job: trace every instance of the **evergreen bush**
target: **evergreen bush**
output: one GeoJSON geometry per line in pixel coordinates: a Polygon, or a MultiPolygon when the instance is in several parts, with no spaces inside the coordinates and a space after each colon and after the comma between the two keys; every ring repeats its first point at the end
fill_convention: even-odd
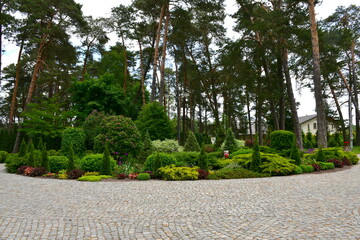
{"type": "Polygon", "coordinates": [[[208,165],[208,160],[206,154],[203,147],[202,149],[201,147],[201,150],[198,161],[198,165],[200,169],[207,171],[209,170],[208,165]]]}
{"type": "Polygon", "coordinates": [[[253,146],[252,159],[251,163],[250,164],[250,170],[254,171],[255,172],[259,172],[260,170],[261,160],[259,146],[258,141],[256,136],[255,141],[255,142],[253,146]]]}
{"type": "Polygon", "coordinates": [[[69,160],[66,156],[49,156],[48,158],[51,172],[56,173],[57,173],[62,170],[66,170],[67,169],[67,165],[69,160]]]}
{"type": "Polygon", "coordinates": [[[6,160],[9,155],[9,153],[5,151],[0,151],[0,163],[5,163],[6,160]]]}
{"type": "Polygon", "coordinates": [[[35,167],[35,151],[34,146],[32,142],[33,141],[30,141],[29,145],[28,149],[29,147],[28,160],[28,166],[35,167]]]}
{"type": "Polygon", "coordinates": [[[26,156],[21,157],[17,154],[10,154],[7,158],[5,166],[6,171],[9,173],[16,173],[19,168],[23,166],[27,166],[28,164],[28,160],[26,156]]]}
{"type": "Polygon", "coordinates": [[[43,147],[43,142],[42,137],[40,137],[38,143],[37,142],[37,146],[36,150],[42,151],[43,147]]]}
{"type": "Polygon", "coordinates": [[[63,155],[68,156],[70,153],[70,149],[72,145],[73,149],[75,156],[80,157],[84,156],[85,154],[85,134],[83,129],[81,128],[66,128],[63,132],[62,134],[61,151],[63,155]]]}
{"type": "MultiPolygon", "coordinates": [[[[90,154],[80,159],[79,164],[81,169],[88,172],[100,172],[104,155],[105,154],[90,154]]],[[[116,161],[111,157],[110,158],[110,165],[112,170],[114,169],[116,165],[116,161]]]]}
{"type": "Polygon", "coordinates": [[[71,144],[70,149],[68,155],[67,173],[68,173],[75,169],[75,163],[73,146],[71,144]]]}
{"type": "Polygon", "coordinates": [[[95,137],[101,133],[101,129],[100,127],[101,123],[106,117],[106,115],[102,112],[98,112],[97,110],[93,110],[84,121],[83,127],[86,138],[86,148],[89,149],[93,149],[94,147],[94,141],[95,137]]]}
{"type": "Polygon", "coordinates": [[[196,166],[198,165],[199,153],[197,152],[173,152],[172,155],[176,158],[177,166],[181,165],[182,166],[186,166],[191,167],[196,166]]]}
{"type": "Polygon", "coordinates": [[[301,166],[301,159],[300,152],[296,145],[296,143],[294,140],[293,146],[291,150],[290,157],[291,159],[295,160],[295,165],[299,166],[300,164],[301,166]]]}
{"type": "Polygon", "coordinates": [[[189,131],[188,135],[188,139],[187,137],[186,142],[184,147],[184,151],[189,152],[200,152],[200,147],[195,135],[192,131],[189,131]]]}
{"type": "Polygon", "coordinates": [[[23,157],[26,156],[28,149],[28,147],[24,139],[23,139],[21,144],[20,147],[18,155],[19,153],[19,157],[23,157]]]}
{"type": "Polygon", "coordinates": [[[227,131],[224,143],[222,145],[222,150],[229,150],[230,152],[230,153],[237,150],[238,146],[236,145],[238,145],[235,138],[234,134],[231,129],[230,127],[227,131]]]}
{"type": "Polygon", "coordinates": [[[326,158],[325,156],[322,148],[319,148],[318,153],[317,151],[316,161],[319,162],[326,162],[326,158]]]}
{"type": "Polygon", "coordinates": [[[142,181],[149,180],[151,178],[149,173],[140,173],[137,177],[138,180],[144,180],[142,181]]]}
{"type": "Polygon", "coordinates": [[[50,165],[49,166],[48,152],[46,146],[46,142],[43,146],[42,150],[41,154],[42,152],[41,159],[41,166],[45,168],[47,172],[51,172],[50,165]]]}
{"type": "Polygon", "coordinates": [[[152,141],[153,146],[156,151],[161,152],[168,153],[179,152],[183,149],[182,148],[179,144],[178,141],[171,139],[166,139],[162,141],[160,140],[156,140],[152,141]]]}
{"type": "Polygon", "coordinates": [[[143,168],[144,171],[149,171],[156,172],[154,171],[160,167],[161,167],[177,163],[176,159],[173,155],[165,153],[155,152],[157,153],[154,153],[149,156],[148,157],[145,162],[143,168]]]}
{"type": "Polygon", "coordinates": [[[306,138],[304,144],[305,148],[311,149],[314,148],[314,144],[313,137],[311,132],[309,132],[306,134],[306,138]]]}
{"type": "Polygon", "coordinates": [[[279,130],[277,131],[273,131],[270,135],[271,147],[277,150],[282,150],[291,149],[294,141],[295,135],[293,132],[283,130],[279,130]]]}
{"type": "Polygon", "coordinates": [[[152,142],[148,132],[146,132],[144,137],[141,151],[138,157],[138,159],[140,163],[144,163],[145,162],[147,157],[152,154],[155,150],[155,148],[152,142]]]}
{"type": "Polygon", "coordinates": [[[100,170],[100,174],[103,175],[112,175],[112,171],[110,159],[110,154],[108,144],[107,142],[105,146],[105,151],[103,155],[102,161],[102,165],[100,170]]]}

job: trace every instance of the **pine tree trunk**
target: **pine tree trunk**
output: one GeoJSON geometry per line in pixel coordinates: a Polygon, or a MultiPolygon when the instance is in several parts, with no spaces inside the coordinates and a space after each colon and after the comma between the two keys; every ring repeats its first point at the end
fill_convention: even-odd
{"type": "Polygon", "coordinates": [[[24,39],[22,39],[18,55],[17,63],[16,68],[16,74],[13,93],[12,98],[10,109],[9,120],[9,127],[11,130],[14,126],[14,116],[16,105],[17,95],[19,83],[21,67],[21,58],[24,45],[24,39]]]}
{"type": "Polygon", "coordinates": [[[160,78],[160,86],[159,101],[160,105],[163,105],[164,103],[165,85],[165,72],[166,54],[167,44],[168,30],[170,18],[170,13],[167,5],[166,10],[166,16],[164,33],[163,42],[162,56],[162,60],[160,70],[161,77],[160,78]]]}
{"type": "Polygon", "coordinates": [[[157,64],[158,58],[160,37],[161,33],[162,23],[166,7],[166,4],[163,4],[160,15],[158,26],[156,37],[155,48],[154,52],[153,67],[153,76],[151,90],[151,96],[150,101],[153,102],[155,101],[156,95],[156,82],[157,76],[156,78],[157,72],[157,64]]]}
{"type": "Polygon", "coordinates": [[[295,134],[297,147],[301,150],[303,150],[303,146],[301,130],[297,112],[295,96],[294,95],[291,80],[290,73],[288,65],[288,50],[284,47],[282,56],[282,60],[285,77],[286,82],[286,86],[291,112],[292,120],[294,127],[294,132],[295,134]]]}
{"type": "Polygon", "coordinates": [[[322,96],[321,72],[320,67],[320,57],[318,36],[316,19],[315,18],[315,0],[308,0],[308,8],[310,16],[310,25],[312,46],[313,58],[313,65],[314,83],[314,87],[316,106],[317,117],[318,131],[318,146],[322,148],[327,148],[327,124],[324,105],[324,100],[322,96]]]}
{"type": "Polygon", "coordinates": [[[139,49],[140,59],[140,63],[141,79],[141,87],[142,101],[142,105],[144,105],[146,104],[145,89],[145,79],[144,64],[143,53],[142,49],[142,45],[140,41],[140,39],[138,39],[139,49]]]}
{"type": "MultiPolygon", "coordinates": [[[[354,92],[354,100],[356,104],[354,105],[358,106],[359,105],[358,96],[357,78],[356,71],[355,51],[355,42],[356,41],[352,40],[351,51],[351,60],[352,64],[351,65],[353,81],[352,80],[354,92]]],[[[359,111],[356,111],[356,145],[359,146],[360,146],[360,116],[359,111]]]]}
{"type": "Polygon", "coordinates": [[[121,36],[123,48],[124,62],[124,76],[123,89],[125,96],[126,94],[127,90],[127,86],[128,74],[129,76],[128,71],[128,62],[126,49],[125,44],[123,33],[121,36]]]}
{"type": "Polygon", "coordinates": [[[282,58],[281,51],[279,48],[278,52],[277,61],[277,69],[278,81],[278,85],[280,93],[279,99],[279,129],[281,130],[285,130],[286,126],[285,125],[285,95],[284,88],[285,90],[284,84],[284,80],[282,62],[282,58]]]}
{"type": "Polygon", "coordinates": [[[250,139],[253,140],[252,124],[251,120],[250,105],[250,101],[249,92],[250,91],[246,90],[246,99],[247,111],[248,123],[249,127],[250,139]]]}
{"type": "Polygon", "coordinates": [[[86,72],[87,72],[87,63],[90,53],[90,46],[87,46],[87,49],[85,54],[83,66],[82,73],[81,81],[84,81],[86,72]]]}

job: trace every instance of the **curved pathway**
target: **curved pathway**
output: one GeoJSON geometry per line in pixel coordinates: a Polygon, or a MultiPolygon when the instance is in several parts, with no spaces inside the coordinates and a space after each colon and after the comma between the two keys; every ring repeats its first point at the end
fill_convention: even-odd
{"type": "Polygon", "coordinates": [[[98,183],[24,177],[4,172],[4,164],[0,164],[0,239],[145,239],[280,239],[360,239],[360,164],[350,169],[332,173],[299,175],[295,176],[254,179],[173,182],[161,181],[98,182],[98,183]]]}

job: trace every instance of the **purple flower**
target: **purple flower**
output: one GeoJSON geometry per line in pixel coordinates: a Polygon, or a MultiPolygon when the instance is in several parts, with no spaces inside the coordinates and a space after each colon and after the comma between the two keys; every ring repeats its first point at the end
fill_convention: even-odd
{"type": "Polygon", "coordinates": [[[128,153],[123,154],[126,156],[128,156],[128,153]]]}
{"type": "Polygon", "coordinates": [[[115,152],[116,155],[120,154],[118,153],[120,152],[115,152]]]}

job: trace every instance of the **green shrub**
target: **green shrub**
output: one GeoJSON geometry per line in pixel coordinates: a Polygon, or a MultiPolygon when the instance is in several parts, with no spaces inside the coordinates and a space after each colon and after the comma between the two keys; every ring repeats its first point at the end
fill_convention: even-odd
{"type": "Polygon", "coordinates": [[[332,162],[317,162],[318,166],[319,164],[322,171],[323,170],[334,169],[335,167],[334,163],[332,162]]]}
{"type": "Polygon", "coordinates": [[[53,173],[56,173],[62,170],[66,170],[67,168],[68,163],[69,159],[65,156],[49,156],[48,161],[49,159],[49,163],[50,169],[53,173]]]}
{"type": "Polygon", "coordinates": [[[112,175],[112,171],[111,164],[110,160],[111,160],[108,144],[106,142],[105,151],[103,155],[101,167],[100,171],[101,175],[112,175]]]}
{"type": "Polygon", "coordinates": [[[199,153],[197,152],[173,152],[172,155],[177,159],[175,160],[179,163],[184,163],[185,165],[190,167],[197,166],[198,164],[199,153]]]}
{"type": "Polygon", "coordinates": [[[198,165],[200,169],[207,171],[209,170],[208,162],[206,154],[203,148],[202,147],[200,154],[198,158],[198,165]]]}
{"type": "Polygon", "coordinates": [[[94,150],[97,152],[104,152],[105,144],[107,141],[109,144],[110,152],[118,152],[122,154],[130,154],[136,156],[142,146],[140,133],[134,123],[131,119],[123,116],[109,116],[102,120],[100,127],[101,132],[102,133],[95,137],[94,144],[94,150]]]}
{"type": "MultiPolygon", "coordinates": [[[[250,148],[241,148],[243,149],[238,149],[238,150],[230,154],[230,158],[234,158],[232,157],[239,155],[252,153],[254,151],[250,148]]],[[[260,150],[261,152],[261,147],[260,150]]]]}
{"type": "Polygon", "coordinates": [[[5,163],[6,160],[9,155],[9,153],[5,151],[0,151],[0,163],[5,163]]]}
{"type": "Polygon", "coordinates": [[[293,132],[283,130],[279,130],[277,131],[273,131],[270,135],[271,147],[280,151],[284,149],[291,149],[293,144],[295,135],[294,134],[293,132]]]}
{"type": "Polygon", "coordinates": [[[237,165],[244,167],[242,168],[250,169],[250,166],[252,162],[252,153],[248,153],[250,154],[245,154],[237,155],[232,158],[233,162],[235,162],[239,164],[237,165]]]}
{"type": "Polygon", "coordinates": [[[46,146],[46,142],[43,146],[41,160],[41,164],[39,165],[45,168],[47,172],[51,172],[49,161],[49,159],[48,152],[46,146]]]}
{"type": "Polygon", "coordinates": [[[153,153],[147,158],[144,164],[144,171],[151,171],[155,172],[157,170],[153,167],[157,167],[155,165],[155,161],[158,155],[159,159],[160,157],[161,167],[162,167],[173,164],[175,165],[176,163],[176,159],[173,155],[165,153],[153,153]]]}
{"type": "Polygon", "coordinates": [[[73,149],[75,156],[80,157],[84,156],[85,154],[85,134],[83,129],[81,128],[66,128],[63,132],[62,134],[61,151],[63,155],[68,156],[69,156],[71,150],[70,149],[72,145],[73,149]]]}
{"type": "Polygon", "coordinates": [[[181,147],[176,140],[168,139],[166,139],[162,141],[160,140],[156,140],[152,141],[152,143],[156,151],[161,152],[168,153],[177,152],[181,151],[181,147]]]}
{"type": "Polygon", "coordinates": [[[219,179],[231,179],[250,178],[256,178],[269,177],[270,175],[271,174],[264,173],[260,173],[254,172],[250,170],[239,167],[237,168],[226,168],[218,170],[208,176],[208,179],[216,180],[219,179]]]}
{"type": "Polygon", "coordinates": [[[158,169],[158,171],[161,176],[164,180],[173,180],[177,181],[182,180],[197,180],[198,178],[198,168],[196,167],[175,167],[175,165],[170,165],[158,169]]]}
{"type": "Polygon", "coordinates": [[[314,172],[314,169],[312,165],[300,165],[301,168],[304,173],[310,173],[314,172]]]}
{"type": "Polygon", "coordinates": [[[355,165],[359,162],[359,158],[358,157],[355,153],[349,152],[345,152],[347,151],[343,152],[343,157],[340,159],[345,158],[351,161],[352,164],[355,165]]]}
{"type": "Polygon", "coordinates": [[[58,151],[57,153],[57,151],[52,149],[53,150],[48,150],[48,156],[59,156],[60,155],[58,151]]]}
{"type": "Polygon", "coordinates": [[[214,168],[215,169],[221,169],[226,167],[231,164],[235,162],[233,159],[217,159],[217,162],[214,168]]]}
{"type": "Polygon", "coordinates": [[[20,168],[22,166],[27,166],[28,164],[28,160],[26,156],[21,157],[17,154],[10,154],[7,158],[5,166],[6,171],[10,173],[16,173],[19,167],[20,168]]]}
{"type": "Polygon", "coordinates": [[[308,132],[306,135],[304,143],[304,147],[308,149],[310,149],[314,148],[315,143],[314,145],[314,143],[313,136],[311,132],[308,132]]]}
{"type": "Polygon", "coordinates": [[[68,157],[67,172],[68,173],[75,169],[75,163],[73,146],[71,144],[69,153],[68,157]]]}
{"type": "Polygon", "coordinates": [[[316,159],[317,162],[326,162],[327,159],[326,159],[323,151],[321,147],[318,151],[316,159]]]}
{"type": "Polygon", "coordinates": [[[83,127],[86,138],[86,148],[89,149],[93,149],[94,147],[94,141],[95,137],[101,133],[100,123],[106,118],[106,115],[102,112],[98,112],[97,110],[93,110],[84,121],[83,127]]]}
{"type": "Polygon", "coordinates": [[[43,142],[42,137],[40,137],[38,142],[37,145],[36,149],[40,151],[42,151],[43,147],[43,142]]]}
{"type": "MultiPolygon", "coordinates": [[[[92,155],[88,155],[80,159],[79,164],[81,169],[88,172],[100,172],[102,164],[104,154],[90,154],[92,155]]],[[[112,171],[116,165],[116,162],[111,156],[110,160],[110,164],[112,171]]]]}
{"type": "Polygon", "coordinates": [[[164,107],[159,104],[159,103],[155,101],[144,106],[140,112],[138,118],[135,122],[138,129],[144,136],[145,132],[149,133],[152,140],[158,140],[171,139],[174,134],[174,129],[169,118],[164,110],[164,107]]]}
{"type": "Polygon", "coordinates": [[[102,177],[100,176],[83,176],[77,179],[79,181],[84,181],[97,182],[102,180],[102,177]]]}
{"type": "Polygon", "coordinates": [[[196,138],[194,133],[191,131],[189,131],[188,136],[186,140],[186,142],[184,146],[184,151],[189,152],[200,152],[200,147],[198,142],[196,138]]]}
{"type": "Polygon", "coordinates": [[[273,148],[266,146],[259,146],[259,149],[261,153],[277,154],[278,154],[280,153],[281,152],[273,148]]]}
{"type": "Polygon", "coordinates": [[[261,156],[262,164],[260,167],[263,173],[269,173],[273,175],[288,175],[294,172],[296,165],[292,163],[291,163],[290,159],[285,158],[275,154],[264,154],[261,156]]]}
{"type": "Polygon", "coordinates": [[[145,162],[147,157],[152,154],[155,150],[155,148],[152,142],[148,132],[146,132],[144,138],[142,146],[142,148],[138,157],[138,159],[140,163],[144,163],[145,162]]]}
{"type": "Polygon", "coordinates": [[[224,141],[221,147],[223,151],[224,150],[228,150],[230,153],[237,150],[238,148],[238,147],[234,134],[231,129],[232,128],[229,128],[226,133],[226,136],[224,141]]]}
{"type": "Polygon", "coordinates": [[[302,168],[301,167],[297,165],[296,168],[295,168],[293,173],[296,174],[302,174],[303,172],[302,168]]]}
{"type": "Polygon", "coordinates": [[[138,180],[149,180],[151,178],[149,173],[140,173],[137,177],[138,180]]]}
{"type": "Polygon", "coordinates": [[[20,144],[20,149],[18,155],[19,153],[19,157],[22,157],[26,156],[28,149],[28,147],[24,139],[23,138],[21,145],[20,144]]]}
{"type": "Polygon", "coordinates": [[[295,165],[299,166],[300,164],[301,166],[301,161],[300,152],[296,145],[296,144],[294,141],[291,151],[290,158],[294,160],[295,160],[295,165]]]}
{"type": "Polygon", "coordinates": [[[36,166],[35,157],[35,151],[34,146],[32,140],[29,144],[28,149],[28,156],[27,154],[28,160],[28,166],[34,167],[36,166]]]}
{"type": "Polygon", "coordinates": [[[252,160],[250,164],[250,170],[254,171],[255,172],[259,172],[260,170],[261,160],[259,148],[258,142],[256,137],[256,139],[253,147],[252,160]]]}

